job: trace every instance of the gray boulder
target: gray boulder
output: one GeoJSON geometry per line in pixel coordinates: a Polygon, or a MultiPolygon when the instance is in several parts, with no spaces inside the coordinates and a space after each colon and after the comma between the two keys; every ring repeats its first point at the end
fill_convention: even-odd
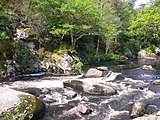
{"type": "Polygon", "coordinates": [[[128,58],[132,58],[133,56],[132,52],[127,48],[125,48],[124,53],[124,55],[128,58]]]}
{"type": "Polygon", "coordinates": [[[90,94],[95,95],[114,95],[118,92],[112,87],[107,85],[102,84],[98,83],[100,84],[96,83],[84,83],[83,87],[83,91],[90,94]]]}
{"type": "Polygon", "coordinates": [[[84,77],[103,77],[108,73],[108,69],[105,67],[99,67],[95,68],[92,68],[88,69],[86,73],[85,72],[84,77]]]}
{"type": "Polygon", "coordinates": [[[12,89],[0,87],[0,106],[1,104],[0,110],[0,114],[1,118],[3,118],[9,120],[15,117],[18,119],[19,119],[19,116],[23,117],[25,119],[38,119],[43,116],[45,109],[44,104],[34,96],[30,94],[22,92],[17,91],[12,89]]]}
{"type": "Polygon", "coordinates": [[[114,95],[118,92],[112,87],[104,84],[99,83],[85,82],[77,80],[70,80],[72,81],[68,81],[63,83],[64,85],[64,87],[70,87],[77,91],[81,91],[89,94],[96,95],[114,95]]]}

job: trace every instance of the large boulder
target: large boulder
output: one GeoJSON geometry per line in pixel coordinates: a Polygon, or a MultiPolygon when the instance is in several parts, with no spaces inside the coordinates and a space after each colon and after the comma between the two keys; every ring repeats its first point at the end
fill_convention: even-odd
{"type": "Polygon", "coordinates": [[[7,88],[0,87],[0,106],[1,104],[0,110],[0,114],[1,118],[0,119],[3,118],[9,120],[11,120],[13,117],[17,119],[23,118],[24,119],[37,119],[41,118],[44,114],[45,108],[44,104],[38,99],[34,96],[30,94],[22,92],[7,88]]]}
{"type": "Polygon", "coordinates": [[[87,82],[76,80],[70,80],[72,81],[67,81],[63,83],[64,85],[64,87],[70,87],[77,91],[81,91],[89,94],[96,95],[114,95],[118,92],[112,87],[104,84],[99,83],[87,82]]]}
{"type": "Polygon", "coordinates": [[[84,83],[83,87],[83,91],[90,94],[95,95],[115,95],[117,92],[113,87],[106,85],[98,83],[84,83]]]}
{"type": "Polygon", "coordinates": [[[108,73],[108,69],[105,67],[98,67],[96,68],[92,68],[88,69],[84,75],[84,77],[103,77],[108,73]]]}

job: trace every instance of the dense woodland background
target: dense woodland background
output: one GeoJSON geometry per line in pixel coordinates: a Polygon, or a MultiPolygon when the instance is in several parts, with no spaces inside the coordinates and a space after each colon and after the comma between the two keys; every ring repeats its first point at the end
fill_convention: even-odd
{"type": "Polygon", "coordinates": [[[148,52],[154,52],[155,48],[160,46],[160,0],[150,1],[149,5],[142,4],[139,8],[134,8],[135,0],[0,0],[0,71],[5,69],[4,65],[6,60],[16,60],[23,65],[30,61],[26,59],[34,60],[34,56],[38,56],[38,58],[42,60],[46,58],[46,54],[52,54],[58,51],[64,51],[79,56],[84,64],[92,64],[98,62],[103,62],[109,60],[120,59],[124,58],[123,54],[125,49],[129,49],[136,57],[138,51],[142,49],[146,50],[148,52]],[[30,52],[28,52],[28,47],[21,43],[26,40],[33,41],[36,45],[35,52],[32,56],[30,52]],[[29,34],[26,39],[22,38],[18,38],[16,34],[17,30],[21,30],[29,34]]]}

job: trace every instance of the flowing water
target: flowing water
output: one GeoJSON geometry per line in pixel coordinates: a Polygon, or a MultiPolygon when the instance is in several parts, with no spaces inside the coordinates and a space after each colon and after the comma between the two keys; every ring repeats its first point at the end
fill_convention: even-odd
{"type": "Polygon", "coordinates": [[[152,80],[158,80],[160,77],[160,73],[158,69],[158,66],[154,60],[131,60],[133,61],[117,62],[113,62],[102,64],[105,66],[112,72],[104,77],[96,78],[85,78],[76,76],[72,77],[49,77],[33,78],[35,77],[29,78],[27,77],[25,80],[21,81],[5,82],[1,83],[1,86],[13,88],[17,88],[25,90],[30,93],[36,95],[40,99],[46,104],[46,111],[45,115],[41,120],[131,120],[130,116],[133,104],[136,101],[145,101],[151,105],[156,106],[156,111],[160,111],[160,85],[156,85],[152,84],[152,80]],[[81,91],[78,87],[73,89],[77,94],[77,96],[69,100],[65,94],[66,89],[63,83],[64,82],[73,80],[80,81],[88,83],[94,83],[106,85],[111,86],[117,90],[117,94],[113,95],[107,95],[91,94],[81,91]],[[82,102],[86,104],[92,109],[92,113],[87,115],[77,114],[75,112],[77,105],[82,102]],[[143,65],[151,66],[152,64],[153,68],[146,69],[142,69],[143,65]],[[36,92],[39,90],[41,92],[36,92]]]}

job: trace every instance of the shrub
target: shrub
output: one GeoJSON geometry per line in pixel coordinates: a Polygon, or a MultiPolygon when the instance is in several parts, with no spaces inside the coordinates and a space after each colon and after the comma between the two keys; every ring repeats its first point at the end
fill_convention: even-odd
{"type": "Polygon", "coordinates": [[[6,69],[5,65],[5,61],[1,60],[0,61],[0,71],[2,71],[6,69]]]}

